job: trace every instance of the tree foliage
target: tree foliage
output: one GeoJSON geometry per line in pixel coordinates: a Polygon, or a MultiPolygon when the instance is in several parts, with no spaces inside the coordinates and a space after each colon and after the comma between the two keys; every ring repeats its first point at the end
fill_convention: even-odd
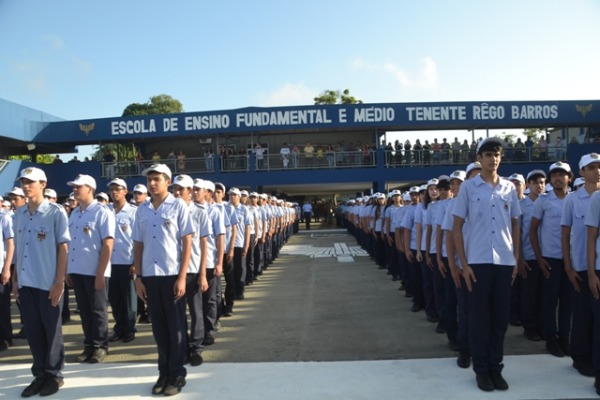
{"type": "Polygon", "coordinates": [[[334,104],[361,104],[364,102],[358,99],[351,95],[349,89],[345,89],[343,92],[339,90],[327,90],[323,91],[320,95],[314,98],[315,105],[334,104]]]}
{"type": "MultiPolygon", "coordinates": [[[[145,103],[131,103],[125,108],[122,114],[123,117],[130,116],[155,115],[178,113],[183,112],[183,107],[180,101],[166,94],[153,96],[145,103]]],[[[117,161],[131,161],[135,160],[138,154],[138,150],[134,143],[123,144],[119,143],[110,143],[108,144],[99,145],[93,156],[94,159],[101,160],[103,156],[106,152],[111,152],[115,157],[117,161]]]]}

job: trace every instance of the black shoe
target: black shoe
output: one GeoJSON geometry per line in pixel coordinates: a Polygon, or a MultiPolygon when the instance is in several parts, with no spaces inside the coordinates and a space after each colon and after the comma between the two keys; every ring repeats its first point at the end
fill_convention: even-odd
{"type": "Polygon", "coordinates": [[[202,344],[206,346],[214,345],[215,341],[214,337],[210,334],[206,334],[204,337],[202,344]]]}
{"type": "Polygon", "coordinates": [[[558,341],[558,343],[561,349],[566,356],[571,356],[570,347],[569,339],[567,338],[559,338],[558,341]]]}
{"type": "Polygon", "coordinates": [[[35,377],[33,381],[22,391],[21,396],[24,397],[31,397],[40,393],[41,390],[44,385],[45,381],[45,375],[40,375],[36,377],[35,377]]]}
{"type": "Polygon", "coordinates": [[[115,332],[115,333],[108,338],[108,341],[111,342],[121,341],[123,339],[123,335],[115,332]]]}
{"type": "Polygon", "coordinates": [[[511,319],[510,319],[509,323],[511,326],[515,326],[517,327],[522,325],[521,321],[517,318],[513,318],[511,319]]]}
{"type": "Polygon", "coordinates": [[[122,339],[123,343],[128,343],[134,340],[135,338],[135,332],[132,332],[124,336],[123,337],[122,339]]]}
{"type": "Polygon", "coordinates": [[[528,340],[533,341],[540,341],[541,339],[539,335],[536,330],[532,329],[525,329],[524,331],[524,335],[528,340]]]}
{"type": "Polygon", "coordinates": [[[405,288],[404,284],[400,284],[402,285],[397,289],[400,291],[404,291],[405,289],[405,288]]]}
{"type": "Polygon", "coordinates": [[[0,339],[0,352],[2,352],[8,350],[9,346],[8,342],[5,340],[0,339]]]}
{"type": "Polygon", "coordinates": [[[159,376],[158,380],[152,388],[152,394],[155,395],[163,394],[163,393],[168,382],[168,377],[166,376],[159,376]]]}
{"type": "Polygon", "coordinates": [[[407,291],[406,290],[404,297],[408,298],[412,298],[413,296],[413,294],[407,291]]]}
{"type": "Polygon", "coordinates": [[[62,325],[64,325],[70,322],[71,321],[71,317],[66,317],[61,319],[63,320],[61,321],[62,325]]]}
{"type": "Polygon", "coordinates": [[[13,339],[26,339],[25,333],[23,328],[21,328],[19,332],[15,335],[13,335],[13,339]]]}
{"type": "Polygon", "coordinates": [[[77,356],[76,361],[76,362],[80,363],[84,363],[89,362],[90,359],[94,353],[94,348],[92,347],[86,347],[83,352],[79,355],[77,356]]]}
{"type": "Polygon", "coordinates": [[[244,294],[238,294],[235,299],[238,300],[244,300],[244,294]]]}
{"type": "Polygon", "coordinates": [[[572,363],[573,368],[577,370],[581,375],[588,377],[595,377],[595,371],[592,365],[588,363],[579,361],[573,361],[573,365],[572,363]]]}
{"type": "Polygon", "coordinates": [[[546,347],[549,353],[554,356],[557,357],[564,357],[565,355],[564,351],[561,348],[557,340],[558,339],[550,339],[546,341],[546,347]]]}
{"type": "Polygon", "coordinates": [[[175,395],[181,392],[182,386],[183,388],[186,384],[185,377],[181,376],[180,376],[169,379],[169,383],[167,385],[164,389],[163,393],[166,397],[167,396],[175,395]]]}
{"type": "Polygon", "coordinates": [[[493,384],[494,389],[503,391],[508,390],[509,386],[505,379],[502,377],[501,372],[497,371],[490,371],[489,375],[493,384]]]}
{"type": "Polygon", "coordinates": [[[471,363],[471,359],[470,354],[467,353],[463,351],[459,351],[459,354],[457,358],[457,365],[461,368],[465,368],[463,369],[469,368],[471,363]]]}
{"type": "Polygon", "coordinates": [[[488,372],[480,374],[476,374],[476,379],[477,385],[479,389],[486,392],[490,392],[494,390],[494,384],[488,372]]]}
{"type": "Polygon", "coordinates": [[[49,396],[55,394],[64,384],[64,380],[53,376],[47,376],[44,382],[44,384],[39,392],[39,396],[49,396]]]}
{"type": "Polygon", "coordinates": [[[146,313],[142,313],[139,318],[139,323],[142,324],[149,324],[151,322],[148,314],[146,313]]]}
{"type": "Polygon", "coordinates": [[[198,351],[193,351],[189,353],[188,358],[189,361],[191,366],[198,366],[202,364],[203,363],[203,359],[201,355],[198,351]]]}
{"type": "Polygon", "coordinates": [[[417,304],[413,304],[413,305],[410,310],[413,312],[417,312],[421,311],[422,308],[418,305],[417,304]]]}
{"type": "Polygon", "coordinates": [[[445,324],[441,321],[437,323],[435,330],[435,332],[439,334],[443,334],[446,333],[445,324]]]}
{"type": "Polygon", "coordinates": [[[229,317],[233,316],[233,311],[228,309],[227,309],[223,311],[222,316],[225,317],[229,317]]]}
{"type": "Polygon", "coordinates": [[[100,347],[94,349],[94,351],[92,355],[89,359],[89,363],[99,363],[103,361],[107,355],[108,353],[107,349],[100,347]]]}
{"type": "Polygon", "coordinates": [[[400,279],[396,276],[393,276],[392,279],[392,281],[397,281],[400,279]]]}
{"type": "Polygon", "coordinates": [[[436,323],[438,322],[438,318],[434,316],[430,315],[427,315],[427,321],[431,323],[436,323]]]}

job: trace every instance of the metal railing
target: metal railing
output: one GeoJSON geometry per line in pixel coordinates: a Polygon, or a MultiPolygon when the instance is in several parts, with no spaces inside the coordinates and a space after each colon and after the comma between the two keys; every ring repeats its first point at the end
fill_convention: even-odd
{"type": "Polygon", "coordinates": [[[372,150],[367,151],[325,152],[321,154],[317,153],[309,156],[303,153],[292,153],[286,156],[278,154],[265,155],[263,159],[255,159],[255,171],[269,171],[299,169],[331,169],[376,167],[376,151],[372,150]]]}
{"type": "MultiPolygon", "coordinates": [[[[433,165],[464,164],[470,163],[476,161],[476,149],[465,149],[455,150],[451,149],[447,150],[384,150],[385,163],[385,167],[390,168],[408,166],[424,166],[433,165]]],[[[566,147],[560,147],[550,146],[545,149],[536,147],[530,148],[507,147],[503,149],[502,163],[533,163],[549,161],[564,161],[567,157],[566,147]]]]}

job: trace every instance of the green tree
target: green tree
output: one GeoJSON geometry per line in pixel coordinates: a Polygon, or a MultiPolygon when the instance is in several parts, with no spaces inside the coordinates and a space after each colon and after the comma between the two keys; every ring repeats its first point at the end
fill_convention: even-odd
{"type": "Polygon", "coordinates": [[[320,95],[314,98],[315,105],[332,104],[362,104],[364,101],[357,99],[351,95],[349,89],[345,89],[342,93],[340,90],[327,90],[323,91],[320,95]]]}
{"type": "MultiPolygon", "coordinates": [[[[165,114],[178,113],[183,112],[183,107],[180,101],[166,94],[153,96],[145,103],[132,103],[125,107],[122,116],[160,115],[165,114]]],[[[138,154],[138,150],[134,143],[121,144],[121,143],[100,144],[92,157],[97,160],[101,160],[103,156],[106,152],[113,152],[117,161],[131,161],[135,160],[138,154]]]]}

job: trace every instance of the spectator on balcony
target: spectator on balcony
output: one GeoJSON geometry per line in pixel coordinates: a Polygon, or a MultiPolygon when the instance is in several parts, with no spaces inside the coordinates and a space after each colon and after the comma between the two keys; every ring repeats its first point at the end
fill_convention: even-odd
{"type": "Polygon", "coordinates": [[[323,165],[324,152],[323,147],[322,145],[318,145],[316,151],[316,158],[317,166],[320,167],[323,165]]]}
{"type": "Polygon", "coordinates": [[[264,155],[265,149],[263,148],[262,147],[260,143],[257,143],[254,148],[254,152],[256,160],[256,169],[262,169],[264,166],[264,155]]]}
{"type": "Polygon", "coordinates": [[[161,157],[157,150],[153,154],[151,159],[153,163],[159,163],[161,159],[161,157]]]}
{"type": "Polygon", "coordinates": [[[412,146],[409,140],[406,140],[404,144],[405,163],[409,166],[412,162],[412,154],[411,152],[412,146]]]}
{"type": "Polygon", "coordinates": [[[525,143],[527,161],[532,161],[533,159],[533,147],[534,143],[531,136],[527,136],[525,143]]]}
{"type": "Polygon", "coordinates": [[[59,155],[57,154],[54,159],[53,162],[53,164],[62,164],[63,162],[59,155]]]}
{"type": "Polygon", "coordinates": [[[289,164],[290,150],[287,144],[287,143],[284,142],[283,145],[280,150],[280,153],[282,160],[283,167],[287,169],[289,164]]]}
{"type": "Polygon", "coordinates": [[[401,165],[403,161],[402,150],[402,145],[399,140],[396,140],[394,145],[395,153],[395,160],[396,164],[401,165]]]}
{"type": "Polygon", "coordinates": [[[328,144],[325,150],[325,154],[327,159],[329,169],[334,167],[334,158],[335,150],[333,146],[334,145],[328,144]]]}
{"type": "Polygon", "coordinates": [[[559,135],[556,139],[555,146],[555,159],[561,161],[565,159],[565,157],[564,142],[563,142],[561,137],[559,135]]]}
{"type": "Polygon", "coordinates": [[[416,164],[420,164],[421,162],[422,145],[421,144],[419,139],[417,139],[414,146],[413,147],[414,161],[416,164]]]}
{"type": "Polygon", "coordinates": [[[542,160],[547,160],[548,158],[548,143],[545,138],[546,137],[542,135],[539,141],[538,146],[540,158],[542,160]]]}
{"type": "Polygon", "coordinates": [[[208,145],[205,149],[204,153],[205,163],[205,167],[207,171],[213,171],[214,167],[214,154],[212,148],[208,145]]]}
{"type": "Polygon", "coordinates": [[[386,166],[387,165],[389,165],[391,163],[392,159],[392,153],[394,149],[394,148],[391,143],[392,142],[388,142],[384,149],[385,153],[386,166]]]}
{"type": "Polygon", "coordinates": [[[441,144],[441,159],[443,164],[447,164],[449,162],[450,148],[450,144],[448,143],[446,138],[443,138],[443,142],[441,144]]]}
{"type": "Polygon", "coordinates": [[[452,142],[452,147],[453,163],[456,164],[459,162],[460,158],[460,152],[461,146],[459,142],[457,137],[455,137],[455,139],[453,143],[452,142]]]}
{"type": "Polygon", "coordinates": [[[470,147],[468,141],[465,139],[461,145],[461,162],[467,164],[468,164],[469,160],[469,153],[470,147]]]}
{"type": "Polygon", "coordinates": [[[313,146],[308,141],[303,149],[306,160],[306,166],[308,167],[312,167],[313,163],[313,158],[315,150],[313,146]]]}
{"type": "Polygon", "coordinates": [[[469,150],[469,161],[471,162],[475,162],[476,160],[477,143],[474,139],[471,143],[469,150]]]}
{"type": "Polygon", "coordinates": [[[106,150],[104,153],[103,157],[103,161],[105,169],[105,174],[108,179],[110,179],[114,178],[115,174],[115,158],[113,154],[110,150],[106,150]]]}
{"type": "Polygon", "coordinates": [[[69,163],[76,163],[81,161],[76,157],[78,156],[74,156],[70,161],[69,159],[69,163]]]}
{"type": "Polygon", "coordinates": [[[183,151],[181,150],[180,150],[177,156],[177,169],[179,173],[181,173],[185,171],[185,159],[186,157],[183,151]]]}
{"type": "Polygon", "coordinates": [[[296,145],[295,144],[292,148],[291,152],[292,160],[292,164],[293,168],[298,168],[299,166],[300,150],[298,146],[296,145]]]}
{"type": "Polygon", "coordinates": [[[429,140],[425,140],[425,145],[424,143],[422,151],[423,153],[423,160],[424,164],[430,164],[431,162],[431,146],[428,141],[429,140]]]}
{"type": "Polygon", "coordinates": [[[525,148],[524,144],[521,139],[522,138],[518,138],[516,143],[515,144],[515,157],[516,161],[524,161],[525,159],[525,148]]]}
{"type": "Polygon", "coordinates": [[[440,162],[441,146],[437,139],[436,137],[432,145],[433,155],[433,162],[434,164],[438,164],[440,162]]]}

